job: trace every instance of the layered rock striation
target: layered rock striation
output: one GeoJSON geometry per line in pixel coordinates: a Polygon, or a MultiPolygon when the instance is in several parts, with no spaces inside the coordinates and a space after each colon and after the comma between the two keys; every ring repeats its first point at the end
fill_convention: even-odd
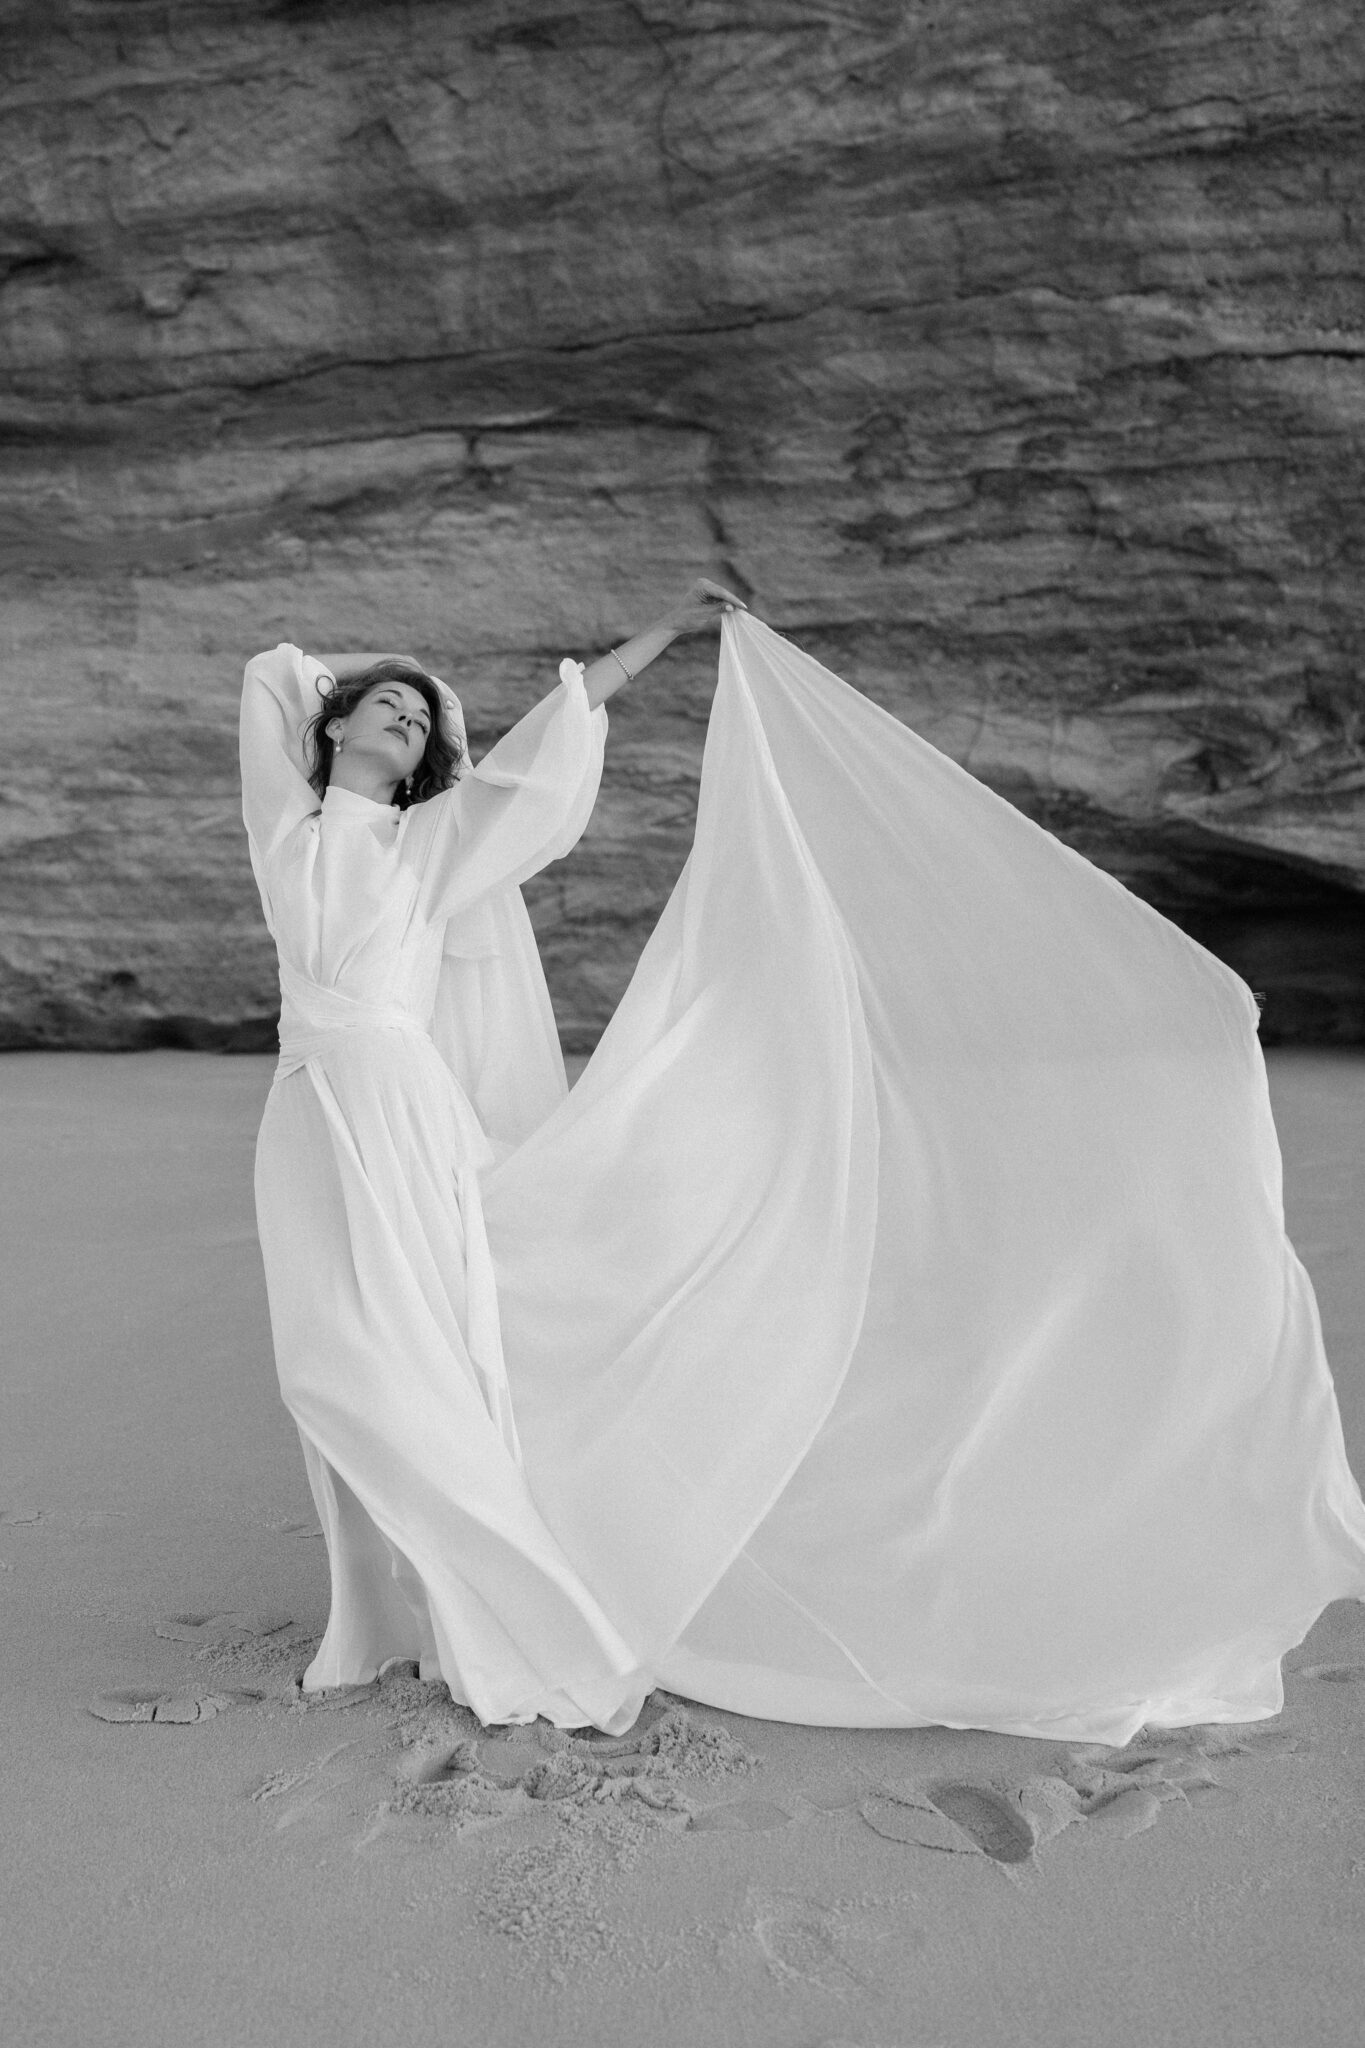
{"type": "MultiPolygon", "coordinates": [[[[552,685],[561,653],[589,656],[646,619],[694,572],[733,581],[765,617],[1226,957],[1266,996],[1266,1037],[1365,1041],[1365,293],[1365,21],[1355,0],[870,0],[854,9],[765,0],[285,4],[285,0],[48,0],[0,23],[0,297],[4,761],[0,761],[0,1042],[13,1045],[269,1044],[275,981],[238,824],[234,724],[242,662],[261,645],[395,646],[427,658],[465,696],[478,746],[552,685]]],[[[585,1049],[608,1016],[688,846],[715,650],[686,641],[615,703],[607,783],[584,845],[529,890],[567,1043],[585,1049]]]]}

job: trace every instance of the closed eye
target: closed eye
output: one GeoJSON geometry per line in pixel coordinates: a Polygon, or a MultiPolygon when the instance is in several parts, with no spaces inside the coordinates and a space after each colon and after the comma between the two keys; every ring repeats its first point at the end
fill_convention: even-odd
{"type": "Polygon", "coordinates": [[[407,712],[401,702],[388,693],[383,693],[379,696],[378,701],[387,704],[413,719],[425,736],[430,731],[428,722],[422,713],[407,712]]]}

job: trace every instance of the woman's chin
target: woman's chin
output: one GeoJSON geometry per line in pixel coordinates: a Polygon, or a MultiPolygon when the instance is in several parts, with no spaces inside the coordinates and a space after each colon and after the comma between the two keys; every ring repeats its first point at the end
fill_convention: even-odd
{"type": "Polygon", "coordinates": [[[412,770],[412,764],[397,749],[376,747],[368,752],[368,759],[372,762],[377,774],[381,774],[395,783],[403,781],[412,770]]]}

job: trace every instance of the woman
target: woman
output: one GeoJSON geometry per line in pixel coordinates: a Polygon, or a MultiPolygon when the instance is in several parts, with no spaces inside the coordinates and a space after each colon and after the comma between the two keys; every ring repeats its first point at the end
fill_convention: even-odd
{"type": "Polygon", "coordinates": [[[1208,953],[705,583],[655,627],[562,683],[471,771],[453,699],[415,667],[276,650],[247,667],[242,765],[254,864],[282,965],[281,1061],[258,1146],[258,1209],[282,1391],[298,1424],[332,1564],[332,1617],[305,1687],[367,1680],[391,1657],[415,1657],[484,1719],[628,1728],[653,1685],[770,1718],[867,1725],[970,1725],[1122,1743],[1143,1723],[1259,1719],[1282,1705],[1279,1659],[1332,1597],[1365,1594],[1365,1511],[1348,1469],[1309,1282],[1284,1238],[1275,1143],[1249,991],[1208,953]],[[677,633],[727,613],[692,855],[596,1054],[569,1095],[519,883],[574,844],[592,808],[609,696],[677,633]]]}
{"type": "Polygon", "coordinates": [[[501,1348],[497,1293],[480,1207],[479,1175],[546,1118],[566,1089],[548,994],[518,884],[572,847],[588,819],[600,777],[608,698],[681,633],[703,627],[741,599],[703,579],[658,622],[585,670],[566,661],[559,686],[468,774],[459,702],[412,662],[364,654],[313,659],[286,645],[248,664],[241,716],[244,814],[264,909],[281,958],[281,1059],[257,1145],[258,1214],[282,1392],[297,1421],[333,1567],[331,1624],[304,1683],[311,1689],[371,1676],[391,1656],[412,1655],[490,1720],[545,1714],[568,1725],[634,1718],[651,1682],[545,1529],[525,1484],[501,1348]]]}

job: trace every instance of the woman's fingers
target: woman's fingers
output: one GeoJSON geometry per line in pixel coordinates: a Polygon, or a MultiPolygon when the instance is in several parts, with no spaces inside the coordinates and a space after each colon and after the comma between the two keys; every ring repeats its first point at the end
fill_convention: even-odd
{"type": "Polygon", "coordinates": [[[667,616],[672,630],[685,632],[707,628],[725,612],[748,611],[747,602],[738,594],[710,578],[697,578],[689,587],[685,595],[667,616]]]}
{"type": "Polygon", "coordinates": [[[722,604],[727,609],[747,609],[745,602],[738,594],[708,578],[700,578],[694,588],[696,594],[706,600],[722,604]]]}

